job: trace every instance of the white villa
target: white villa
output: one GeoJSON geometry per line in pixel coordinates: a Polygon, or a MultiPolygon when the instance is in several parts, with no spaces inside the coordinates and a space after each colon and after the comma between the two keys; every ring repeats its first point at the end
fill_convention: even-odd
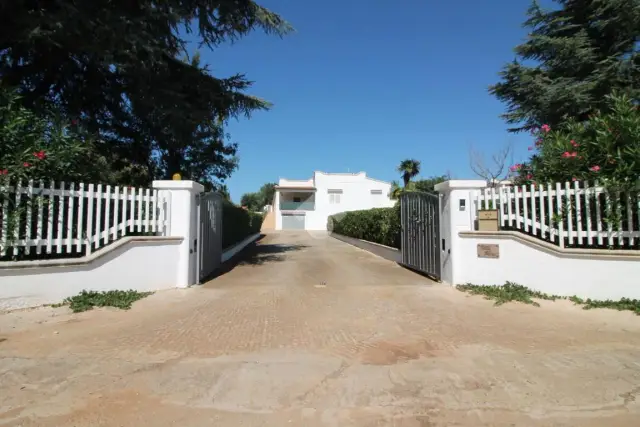
{"type": "Polygon", "coordinates": [[[382,207],[393,207],[396,202],[388,197],[391,187],[390,183],[368,177],[364,171],[356,174],[348,173],[327,173],[316,171],[311,179],[305,180],[290,180],[281,178],[276,188],[273,206],[276,230],[326,230],[328,217],[336,213],[382,207]]]}

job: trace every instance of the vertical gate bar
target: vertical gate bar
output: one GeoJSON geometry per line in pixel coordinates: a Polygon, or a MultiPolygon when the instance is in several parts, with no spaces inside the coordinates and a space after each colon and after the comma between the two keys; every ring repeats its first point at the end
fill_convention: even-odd
{"type": "Polygon", "coordinates": [[[436,278],[440,281],[442,276],[441,265],[441,257],[440,242],[441,238],[440,233],[440,197],[438,194],[436,201],[435,200],[436,206],[435,210],[436,214],[434,218],[435,227],[436,257],[436,274],[437,272],[436,278]]]}
{"type": "Polygon", "coordinates": [[[400,249],[403,252],[400,254],[402,257],[402,263],[405,264],[407,263],[407,222],[404,213],[407,208],[407,200],[404,196],[400,196],[400,249]]]}
{"type": "Polygon", "coordinates": [[[436,250],[435,245],[438,243],[434,241],[434,225],[436,210],[435,206],[433,202],[433,197],[430,197],[429,200],[430,205],[429,228],[429,238],[430,260],[430,270],[432,274],[435,274],[436,263],[435,262],[436,250]]]}
{"type": "Polygon", "coordinates": [[[201,274],[201,246],[202,248],[201,239],[201,218],[202,192],[196,198],[197,203],[196,210],[196,216],[197,214],[196,223],[196,232],[197,244],[195,248],[196,252],[196,284],[200,284],[201,274]]]}
{"type": "Polygon", "coordinates": [[[422,243],[423,255],[421,261],[423,270],[429,270],[428,230],[429,207],[427,198],[423,195],[419,196],[419,201],[421,205],[422,214],[421,219],[421,231],[422,243]]]}
{"type": "Polygon", "coordinates": [[[423,244],[425,254],[424,259],[424,268],[428,270],[430,269],[430,245],[429,236],[430,208],[428,199],[426,196],[422,196],[422,202],[424,214],[423,219],[423,232],[424,246],[423,244]]]}
{"type": "MultiPolygon", "coordinates": [[[[415,231],[414,235],[416,236],[415,241],[416,246],[415,257],[413,261],[414,264],[419,271],[420,267],[420,258],[421,254],[420,247],[420,224],[418,221],[414,221],[415,225],[415,231]]],[[[412,197],[413,201],[413,211],[414,219],[417,215],[419,221],[420,217],[420,200],[416,197],[412,197]]]]}

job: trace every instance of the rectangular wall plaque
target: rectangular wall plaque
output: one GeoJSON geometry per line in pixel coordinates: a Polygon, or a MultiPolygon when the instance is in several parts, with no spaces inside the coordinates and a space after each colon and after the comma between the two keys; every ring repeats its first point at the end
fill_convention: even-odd
{"type": "Polygon", "coordinates": [[[477,244],[477,254],[478,258],[499,258],[499,244],[477,244]]]}

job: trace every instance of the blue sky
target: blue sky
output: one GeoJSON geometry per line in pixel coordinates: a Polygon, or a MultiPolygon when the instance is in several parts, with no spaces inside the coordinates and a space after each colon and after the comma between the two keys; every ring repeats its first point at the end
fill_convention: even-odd
{"type": "Polygon", "coordinates": [[[272,110],[230,123],[228,130],[239,145],[240,167],[227,182],[234,201],[238,201],[243,193],[255,191],[265,182],[276,182],[280,178],[307,179],[315,169],[329,172],[366,171],[369,176],[389,181],[400,178],[394,169],[403,158],[416,158],[422,162],[423,177],[451,172],[454,178],[472,178],[468,154],[470,145],[489,156],[509,142],[514,143],[514,161],[526,159],[530,136],[508,134],[505,123],[499,116],[506,108],[487,92],[487,87],[498,81],[498,74],[503,64],[513,59],[513,49],[527,34],[522,26],[530,0],[505,0],[486,2],[471,0],[446,1],[400,0],[326,0],[322,1],[262,0],[260,4],[282,15],[296,28],[296,32],[282,39],[257,32],[231,45],[201,53],[215,75],[223,77],[240,71],[256,82],[249,92],[274,103],[272,110]]]}

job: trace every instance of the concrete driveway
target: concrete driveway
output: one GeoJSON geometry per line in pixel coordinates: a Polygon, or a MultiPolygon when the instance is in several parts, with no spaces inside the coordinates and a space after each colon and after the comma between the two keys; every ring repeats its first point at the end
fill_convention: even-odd
{"type": "Polygon", "coordinates": [[[0,315],[0,426],[297,426],[604,426],[640,426],[640,319],[632,314],[604,310],[584,311],[565,302],[544,302],[541,308],[512,304],[500,307],[429,280],[323,234],[287,233],[267,235],[241,264],[202,287],[161,292],[135,304],[131,311],[101,310],[74,315],[63,309],[46,308],[0,315]]]}

